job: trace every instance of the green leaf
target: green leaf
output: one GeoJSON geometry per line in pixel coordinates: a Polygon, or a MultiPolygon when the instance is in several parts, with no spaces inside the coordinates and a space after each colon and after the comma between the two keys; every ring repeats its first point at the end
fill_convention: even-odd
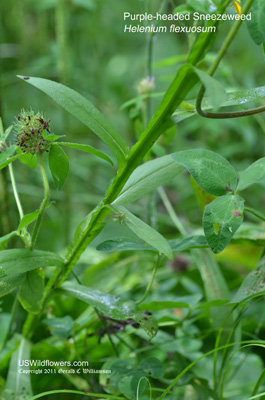
{"type": "Polygon", "coordinates": [[[39,213],[39,209],[37,209],[37,210],[31,213],[24,215],[24,216],[21,221],[19,225],[17,230],[20,231],[25,227],[32,223],[33,222],[38,218],[39,213]]]}
{"type": "Polygon", "coordinates": [[[183,169],[181,166],[176,164],[169,155],[167,155],[160,158],[147,162],[134,170],[136,171],[133,172],[117,198],[112,204],[119,205],[127,205],[137,200],[142,197],[146,194],[154,190],[158,187],[166,184],[181,172],[183,169]]]}
{"type": "MultiPolygon", "coordinates": [[[[128,152],[128,148],[124,140],[116,131],[104,116],[88,100],[75,91],[61,84],[46,79],[31,77],[26,80],[26,81],[44,92],[71,114],[91,129],[116,155],[119,162],[124,163],[128,152]]],[[[23,75],[17,77],[24,79],[23,75]]]]}
{"type": "Polygon", "coordinates": [[[36,156],[37,155],[31,154],[23,153],[21,149],[19,148],[16,149],[17,152],[20,156],[19,160],[26,165],[33,169],[35,169],[36,168],[38,164],[38,160],[36,156]]]}
{"type": "Polygon", "coordinates": [[[54,142],[56,140],[60,138],[65,137],[65,135],[56,135],[47,133],[47,132],[45,129],[42,133],[43,138],[48,141],[54,142]]]}
{"type": "Polygon", "coordinates": [[[6,160],[14,153],[16,149],[16,145],[12,145],[11,147],[7,148],[4,152],[0,152],[0,164],[6,160]]]}
{"type": "MultiPolygon", "coordinates": [[[[20,231],[25,227],[29,225],[37,219],[39,214],[40,209],[38,209],[33,212],[25,215],[24,216],[20,222],[19,227],[18,225],[17,231],[20,231]]],[[[51,206],[53,202],[49,202],[51,203],[47,204],[46,209],[50,207],[51,206]]]]}
{"type": "Polygon", "coordinates": [[[69,336],[74,325],[74,322],[71,316],[65,316],[61,318],[54,318],[44,319],[43,322],[44,323],[50,328],[52,334],[57,336],[63,339],[67,339],[69,336]]]}
{"type": "Polygon", "coordinates": [[[30,352],[31,346],[29,342],[23,337],[18,348],[12,355],[7,378],[5,389],[3,395],[3,400],[23,400],[29,398],[33,396],[31,385],[30,374],[24,373],[22,371],[30,368],[28,367],[20,366],[24,360],[30,360],[30,352]]]}
{"type": "Polygon", "coordinates": [[[2,297],[10,293],[16,289],[21,285],[23,284],[25,278],[25,274],[13,274],[11,275],[6,276],[2,277],[1,275],[0,280],[0,297],[2,297]]]}
{"type": "Polygon", "coordinates": [[[252,223],[243,223],[233,238],[233,241],[248,241],[257,246],[264,246],[265,244],[265,232],[264,227],[263,225],[259,225],[252,223]]]}
{"type": "Polygon", "coordinates": [[[262,266],[258,266],[255,270],[250,272],[244,280],[242,284],[236,294],[231,301],[231,304],[238,303],[248,300],[257,296],[265,293],[265,265],[260,265],[262,266]]]}
{"type": "Polygon", "coordinates": [[[189,295],[180,297],[168,295],[164,295],[161,299],[159,298],[153,301],[151,301],[146,303],[142,303],[139,307],[140,309],[152,311],[165,309],[172,308],[195,308],[195,307],[202,298],[202,294],[197,294],[189,295]]]}
{"type": "Polygon", "coordinates": [[[0,252],[0,278],[2,281],[2,277],[6,277],[13,274],[19,274],[23,273],[39,268],[51,266],[58,267],[63,267],[64,263],[62,259],[54,253],[45,251],[24,249],[8,249],[0,252]]]}
{"type": "Polygon", "coordinates": [[[194,67],[194,70],[201,81],[206,90],[206,95],[208,95],[211,102],[213,106],[213,109],[216,110],[220,107],[225,100],[225,96],[226,94],[223,85],[205,72],[201,70],[194,67]]]}
{"type": "Polygon", "coordinates": [[[16,160],[16,159],[20,157],[20,155],[16,155],[12,157],[1,163],[0,164],[0,170],[4,168],[9,164],[16,160]]]}
{"type": "Polygon", "coordinates": [[[222,251],[228,244],[243,221],[244,199],[237,195],[231,195],[218,198],[206,206],[203,218],[203,223],[205,235],[211,249],[216,254],[222,251]]]}
{"type": "Polygon", "coordinates": [[[160,379],[163,377],[164,373],[164,369],[163,364],[160,360],[155,357],[148,357],[143,360],[139,363],[138,370],[142,372],[144,376],[151,377],[156,379],[160,379]]]}
{"type": "Polygon", "coordinates": [[[220,155],[211,151],[203,149],[199,149],[197,150],[190,150],[178,152],[171,155],[172,158],[179,164],[187,168],[198,185],[206,192],[215,196],[220,196],[226,194],[235,190],[237,181],[235,170],[227,160],[220,155]]]}
{"type": "MultiPolygon", "coordinates": [[[[144,244],[125,238],[115,238],[117,239],[108,240],[101,243],[97,246],[97,250],[100,251],[110,252],[111,251],[137,251],[143,250],[154,251],[158,251],[154,247],[150,246],[145,246],[144,244]]],[[[193,236],[182,239],[178,239],[168,240],[168,243],[171,248],[173,252],[185,251],[192,248],[207,248],[208,246],[205,236],[193,236]]]]}
{"type": "Polygon", "coordinates": [[[265,27],[264,23],[265,17],[265,4],[263,0],[254,0],[254,1],[250,9],[251,15],[251,19],[247,21],[247,26],[251,36],[253,40],[257,45],[261,45],[265,40],[265,27]]]}
{"type": "Polygon", "coordinates": [[[107,155],[100,151],[88,145],[80,144],[65,142],[57,142],[58,145],[74,148],[81,151],[87,152],[93,154],[98,157],[109,162],[109,163],[113,165],[113,163],[112,161],[107,155]]]}
{"type": "Polygon", "coordinates": [[[265,181],[265,157],[258,160],[251,165],[244,171],[240,177],[237,190],[240,191],[245,189],[249,186],[256,183],[260,183],[265,181]]]}
{"type": "MultiPolygon", "coordinates": [[[[239,105],[241,106],[254,101],[265,97],[265,86],[261,86],[263,87],[259,87],[252,89],[243,90],[227,93],[226,92],[225,100],[222,105],[222,107],[225,107],[239,105]]],[[[196,110],[192,110],[184,111],[183,110],[180,105],[178,109],[174,113],[172,116],[175,124],[176,124],[185,119],[193,116],[197,115],[196,110]]],[[[204,97],[202,104],[203,109],[207,110],[211,110],[213,108],[209,98],[204,97]]],[[[197,100],[190,100],[189,102],[194,106],[197,100]]]]}
{"type": "Polygon", "coordinates": [[[67,157],[63,150],[57,145],[53,144],[50,150],[49,155],[49,166],[56,188],[59,190],[63,187],[69,171],[69,162],[67,157]]]}
{"type": "Polygon", "coordinates": [[[0,244],[5,247],[9,240],[17,234],[16,230],[9,233],[10,234],[5,235],[0,238],[0,244]]]}
{"type": "Polygon", "coordinates": [[[139,323],[142,328],[146,331],[151,338],[155,336],[157,331],[157,326],[156,322],[152,316],[144,314],[135,304],[134,302],[127,300],[122,300],[115,296],[95,290],[89,288],[72,282],[66,282],[61,285],[63,292],[68,295],[76,298],[92,306],[105,315],[111,318],[119,320],[123,320],[132,319],[139,323]]]}
{"type": "Polygon", "coordinates": [[[139,237],[143,240],[157,249],[161,253],[165,255],[172,260],[173,258],[173,254],[171,249],[165,238],[151,227],[135,216],[125,208],[121,206],[109,206],[109,208],[117,214],[121,215],[122,220],[128,227],[131,230],[139,237]]]}
{"type": "Polygon", "coordinates": [[[40,312],[42,307],[42,302],[44,294],[44,275],[43,270],[41,268],[27,272],[23,283],[18,294],[18,298],[21,304],[27,312],[36,314],[40,312]]]}

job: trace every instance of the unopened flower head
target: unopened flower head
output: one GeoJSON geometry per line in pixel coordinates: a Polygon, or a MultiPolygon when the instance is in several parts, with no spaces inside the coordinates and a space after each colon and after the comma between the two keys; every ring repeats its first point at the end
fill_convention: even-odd
{"type": "Polygon", "coordinates": [[[149,77],[149,76],[143,79],[142,79],[138,86],[138,91],[139,95],[146,95],[151,94],[155,87],[155,78],[153,77],[149,77]]]}
{"type": "Polygon", "coordinates": [[[7,147],[4,141],[0,141],[0,153],[1,153],[5,151],[6,151],[7,147]]]}
{"type": "Polygon", "coordinates": [[[43,136],[43,131],[52,134],[50,126],[50,120],[46,121],[42,113],[38,112],[22,110],[20,114],[17,118],[15,123],[16,137],[16,143],[21,149],[25,153],[29,153],[34,154],[41,153],[48,150],[52,142],[47,141],[43,136]]]}

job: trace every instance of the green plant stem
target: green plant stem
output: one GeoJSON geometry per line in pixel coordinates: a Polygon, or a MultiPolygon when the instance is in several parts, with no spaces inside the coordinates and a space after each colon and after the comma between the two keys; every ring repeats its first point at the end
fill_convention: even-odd
{"type": "Polygon", "coordinates": [[[167,394],[175,385],[180,379],[183,376],[195,365],[200,361],[210,355],[214,354],[214,353],[227,348],[239,345],[246,345],[243,347],[252,346],[256,346],[260,347],[265,348],[264,341],[240,341],[242,342],[237,342],[224,345],[210,351],[206,353],[194,361],[190,364],[183,370],[182,371],[164,391],[162,395],[160,396],[158,400],[160,400],[164,399],[167,394]]]}
{"type": "Polygon", "coordinates": [[[142,298],[136,302],[137,305],[141,304],[146,298],[148,295],[152,287],[156,274],[158,268],[160,264],[162,258],[159,254],[157,260],[157,261],[153,270],[152,275],[145,292],[142,298]]]}
{"type": "Polygon", "coordinates": [[[263,221],[265,221],[265,216],[264,216],[255,210],[251,208],[247,207],[244,207],[244,209],[245,211],[250,213],[254,215],[256,217],[263,221]]]}
{"type": "MultiPolygon", "coordinates": [[[[187,94],[198,81],[198,78],[191,68],[184,65],[178,71],[175,78],[166,93],[157,111],[149,123],[146,129],[142,134],[138,142],[132,148],[128,157],[127,162],[123,168],[118,173],[107,193],[102,203],[95,210],[87,229],[80,238],[79,242],[73,245],[67,256],[67,267],[60,282],[66,278],[75,264],[78,260],[81,253],[103,228],[102,223],[110,212],[105,205],[110,204],[114,201],[120,192],[134,170],[140,164],[144,157],[158,138],[164,132],[165,128],[173,124],[168,118],[184,99],[187,94]]],[[[196,42],[188,59],[189,64],[195,65],[201,60],[212,41],[212,35],[209,31],[202,34],[197,42],[196,42]]],[[[223,12],[230,3],[230,0],[227,0],[220,8],[219,12],[223,12]]],[[[217,25],[217,21],[211,21],[208,26],[213,26],[217,25]]]]}
{"type": "MultiPolygon", "coordinates": [[[[23,208],[22,207],[19,197],[16,185],[16,183],[14,175],[12,163],[11,162],[8,166],[11,182],[12,188],[14,195],[19,214],[20,220],[21,221],[24,216],[23,208]]],[[[23,241],[26,247],[27,248],[31,248],[32,243],[30,234],[28,232],[25,226],[20,233],[18,233],[20,237],[23,241]]]]}
{"type": "MultiPolygon", "coordinates": [[[[197,97],[196,104],[196,109],[198,114],[206,118],[219,119],[235,118],[253,115],[265,111],[265,106],[251,109],[247,110],[231,112],[215,113],[204,111],[202,108],[202,101],[206,90],[204,86],[202,86],[197,97]]],[[[242,19],[239,19],[232,27],[221,48],[219,52],[215,61],[208,72],[210,76],[213,76],[218,67],[226,52],[236,35],[243,21],[242,19]]],[[[248,1],[242,11],[242,14],[246,14],[250,8],[254,0],[248,0],[248,1]]]]}
{"type": "Polygon", "coordinates": [[[8,186],[7,172],[7,168],[5,168],[0,171],[0,203],[1,227],[1,235],[4,235],[10,232],[10,228],[9,207],[8,186]]]}
{"type": "Polygon", "coordinates": [[[40,166],[42,178],[43,179],[44,191],[44,198],[41,204],[39,214],[35,225],[34,228],[32,236],[32,244],[31,248],[33,249],[36,243],[40,228],[44,212],[49,200],[50,194],[49,184],[45,169],[44,156],[44,154],[40,154],[39,158],[40,162],[40,166]]]}
{"type": "MultiPolygon", "coordinates": [[[[265,378],[265,369],[263,369],[263,370],[259,377],[251,394],[251,397],[256,395],[257,394],[260,387],[265,378]]],[[[261,399],[259,400],[262,400],[263,396],[259,398],[261,399]]]]}
{"type": "MultiPolygon", "coordinates": [[[[136,144],[132,147],[126,163],[119,171],[111,186],[110,186],[104,199],[95,209],[87,227],[81,235],[77,243],[73,241],[66,256],[66,263],[64,271],[56,269],[46,287],[44,299],[44,304],[47,299],[51,290],[60,284],[66,279],[82,253],[86,248],[97,236],[101,232],[105,218],[109,215],[110,211],[105,205],[111,204],[116,198],[134,170],[141,162],[150,149],[159,137],[164,131],[166,127],[172,126],[169,116],[171,115],[198,81],[198,78],[191,68],[184,64],[178,71],[175,78],[165,94],[160,105],[136,144]]],[[[201,34],[197,42],[195,43],[188,59],[189,64],[195,66],[203,58],[206,51],[213,42],[213,34],[209,31],[201,34]]],[[[231,2],[228,0],[221,5],[218,12],[222,13],[231,2]]],[[[210,21],[208,26],[218,26],[218,21],[210,21]]]]}
{"type": "Polygon", "coordinates": [[[11,163],[8,165],[11,182],[12,188],[14,195],[15,199],[19,214],[20,218],[21,221],[24,216],[24,213],[22,207],[17,190],[14,174],[13,169],[12,163],[11,163]]]}

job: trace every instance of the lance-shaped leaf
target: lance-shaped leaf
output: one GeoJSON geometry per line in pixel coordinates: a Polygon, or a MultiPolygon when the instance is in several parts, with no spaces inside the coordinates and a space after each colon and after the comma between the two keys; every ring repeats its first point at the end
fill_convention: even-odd
{"type": "Polygon", "coordinates": [[[148,162],[136,168],[128,180],[118,197],[112,204],[119,205],[127,205],[137,200],[142,197],[146,194],[154,190],[158,187],[167,183],[180,173],[184,169],[180,165],[176,164],[169,155],[164,156],[148,162]]]}
{"type": "Polygon", "coordinates": [[[173,259],[173,253],[171,248],[165,238],[160,234],[148,225],[134,215],[125,208],[121,206],[108,206],[115,213],[120,216],[122,220],[128,227],[131,230],[140,238],[155,248],[161,253],[167,256],[168,258],[173,259]]]}
{"type": "Polygon", "coordinates": [[[113,163],[111,159],[104,153],[96,149],[91,146],[83,144],[72,143],[66,142],[55,142],[58,144],[62,146],[70,147],[75,149],[93,154],[99,158],[103,159],[107,161],[111,164],[113,165],[113,163]]]}
{"type": "Polygon", "coordinates": [[[205,235],[210,247],[215,254],[220,253],[228,244],[243,221],[244,199],[237,195],[230,195],[226,196],[223,196],[216,199],[206,206],[203,217],[203,223],[205,235]]]}
{"type": "MultiPolygon", "coordinates": [[[[256,87],[256,88],[237,91],[226,93],[225,100],[222,104],[222,107],[235,106],[242,106],[250,102],[260,99],[265,98],[265,86],[260,87],[256,87]]],[[[180,104],[178,109],[173,113],[172,117],[175,123],[178,123],[183,120],[191,117],[197,115],[195,107],[196,100],[190,100],[189,102],[191,105],[188,110],[183,109],[180,104]]],[[[211,110],[213,107],[210,102],[210,98],[204,97],[202,104],[203,109],[207,110],[211,110]]]]}
{"type": "Polygon", "coordinates": [[[246,169],[242,174],[239,180],[238,186],[237,190],[240,191],[245,189],[249,186],[253,184],[258,183],[265,182],[265,157],[263,157],[255,162],[246,169]]]}
{"type": "MultiPolygon", "coordinates": [[[[92,103],[75,91],[61,84],[46,79],[31,77],[27,77],[26,81],[44,92],[71,114],[91,129],[116,155],[118,160],[123,164],[128,153],[128,148],[124,140],[116,131],[105,117],[101,114],[97,108],[92,105],[92,103]]],[[[23,75],[17,77],[24,79],[23,75]]]]}
{"type": "Polygon", "coordinates": [[[196,150],[190,150],[178,152],[171,155],[172,158],[179,164],[187,168],[199,186],[206,192],[215,196],[220,196],[228,193],[234,191],[236,187],[237,179],[235,171],[231,164],[227,160],[217,153],[203,149],[196,150]]]}
{"type": "Polygon", "coordinates": [[[64,267],[64,263],[62,259],[54,253],[45,251],[24,249],[8,249],[0,252],[0,277],[6,277],[13,274],[21,274],[35,269],[50,266],[64,267]]]}
{"type": "Polygon", "coordinates": [[[138,323],[148,334],[151,338],[154,337],[157,331],[157,324],[155,320],[151,315],[147,315],[139,309],[133,301],[127,300],[123,300],[115,296],[96,290],[91,289],[85,286],[70,282],[64,282],[61,288],[66,295],[71,296],[89,304],[90,305],[95,308],[103,314],[111,318],[119,320],[125,320],[132,319],[138,323]]]}
{"type": "Polygon", "coordinates": [[[4,168],[9,164],[16,160],[16,159],[20,157],[20,155],[16,155],[12,157],[11,157],[4,161],[0,163],[0,170],[4,168]]]}
{"type": "Polygon", "coordinates": [[[24,373],[22,371],[30,368],[23,366],[23,360],[30,360],[30,343],[23,337],[18,348],[12,355],[8,373],[5,389],[3,395],[3,400],[18,400],[27,399],[33,396],[31,385],[30,374],[24,373]]]}
{"type": "Polygon", "coordinates": [[[52,174],[55,185],[58,190],[62,188],[68,175],[69,169],[69,162],[67,157],[63,150],[58,145],[54,144],[53,144],[50,150],[49,155],[49,167],[52,174]]]}
{"type": "MultiPolygon", "coordinates": [[[[115,238],[117,239],[108,240],[99,244],[96,250],[108,252],[115,251],[135,251],[139,250],[158,251],[154,247],[150,246],[146,246],[143,244],[132,240],[127,238],[115,238]]],[[[205,248],[209,247],[207,242],[205,236],[201,236],[193,236],[181,239],[168,240],[168,243],[171,248],[173,252],[185,251],[192,248],[205,248]]]]}
{"type": "Polygon", "coordinates": [[[39,269],[30,271],[26,273],[25,279],[23,283],[20,288],[20,290],[18,294],[18,298],[24,309],[28,312],[37,314],[41,310],[44,293],[44,275],[43,271],[40,267],[39,269]]]}
{"type": "Polygon", "coordinates": [[[16,148],[16,146],[14,145],[12,145],[3,152],[0,152],[0,164],[6,160],[15,152],[16,148]]]}
{"type": "Polygon", "coordinates": [[[206,90],[206,94],[208,94],[209,98],[212,103],[214,111],[215,110],[217,110],[225,100],[225,91],[222,84],[209,75],[205,72],[199,69],[195,68],[194,69],[194,70],[204,86],[206,90]]]}

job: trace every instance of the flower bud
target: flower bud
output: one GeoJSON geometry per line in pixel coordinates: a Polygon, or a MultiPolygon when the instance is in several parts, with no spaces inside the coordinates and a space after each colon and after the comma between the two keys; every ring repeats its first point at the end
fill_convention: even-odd
{"type": "Polygon", "coordinates": [[[52,143],[43,138],[43,131],[52,134],[50,126],[50,120],[48,121],[45,120],[43,115],[39,112],[35,113],[34,111],[30,110],[31,111],[22,110],[20,114],[17,118],[15,123],[16,139],[16,145],[21,148],[24,153],[29,153],[34,154],[41,153],[48,150],[52,143]]]}
{"type": "Polygon", "coordinates": [[[142,79],[138,86],[138,91],[139,95],[146,95],[151,94],[155,87],[155,78],[153,77],[149,77],[149,76],[143,79],[142,79]]]}

